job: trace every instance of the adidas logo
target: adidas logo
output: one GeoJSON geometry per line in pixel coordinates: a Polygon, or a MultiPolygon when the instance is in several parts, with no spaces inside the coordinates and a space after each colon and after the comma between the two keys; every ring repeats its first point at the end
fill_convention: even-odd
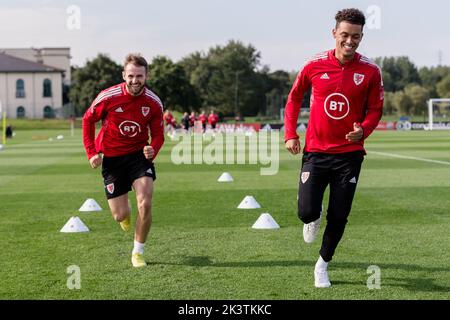
{"type": "Polygon", "coordinates": [[[116,110],[115,108],[115,112],[124,112],[122,108],[120,107],[119,106],[116,110]]]}
{"type": "Polygon", "coordinates": [[[150,174],[153,174],[152,170],[149,168],[146,172],[150,174]]]}
{"type": "Polygon", "coordinates": [[[327,73],[325,73],[319,78],[322,79],[330,79],[327,73]]]}
{"type": "Polygon", "coordinates": [[[357,182],[355,177],[354,177],[348,182],[353,183],[355,183],[356,185],[357,182]]]}

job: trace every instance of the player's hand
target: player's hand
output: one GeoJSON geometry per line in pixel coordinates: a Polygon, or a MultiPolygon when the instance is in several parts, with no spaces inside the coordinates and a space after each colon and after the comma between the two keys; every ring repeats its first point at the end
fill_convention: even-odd
{"type": "Polygon", "coordinates": [[[363,137],[363,129],[359,124],[355,122],[353,125],[354,127],[354,131],[349,132],[346,136],[346,139],[351,142],[355,142],[360,141],[363,137]]]}
{"type": "Polygon", "coordinates": [[[102,165],[102,158],[100,154],[97,154],[95,155],[89,159],[90,164],[93,169],[95,169],[100,166],[102,165]]]}
{"type": "Polygon", "coordinates": [[[286,149],[292,154],[296,155],[296,154],[300,153],[301,149],[301,147],[299,139],[289,139],[291,140],[287,140],[285,144],[286,149]]]}
{"type": "Polygon", "coordinates": [[[150,159],[153,158],[155,152],[154,151],[153,147],[149,146],[145,146],[143,150],[144,155],[146,159],[150,159]]]}

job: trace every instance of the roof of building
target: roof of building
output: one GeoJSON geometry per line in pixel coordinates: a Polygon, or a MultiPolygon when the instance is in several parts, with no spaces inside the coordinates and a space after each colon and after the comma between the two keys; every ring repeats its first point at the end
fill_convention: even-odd
{"type": "Polygon", "coordinates": [[[19,58],[0,52],[0,72],[64,72],[64,70],[42,64],[19,58]]]}

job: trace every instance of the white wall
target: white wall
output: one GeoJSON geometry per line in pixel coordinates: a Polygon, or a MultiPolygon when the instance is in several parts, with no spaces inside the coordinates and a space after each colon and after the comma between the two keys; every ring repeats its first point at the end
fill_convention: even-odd
{"type": "Polygon", "coordinates": [[[1,100],[3,110],[6,111],[8,110],[7,99],[8,101],[7,91],[6,74],[2,73],[0,73],[0,102],[1,100]]]}
{"type": "Polygon", "coordinates": [[[43,118],[43,108],[48,105],[54,109],[62,107],[62,86],[61,73],[57,72],[52,72],[50,73],[0,73],[0,98],[2,101],[3,108],[7,111],[7,117],[12,118],[16,118],[17,114],[17,108],[22,105],[25,109],[25,117],[30,119],[35,118],[43,118]],[[24,82],[25,88],[25,98],[16,98],[16,81],[21,78],[24,82]],[[52,86],[52,97],[43,97],[43,83],[44,79],[50,79],[52,86]]]}
{"type": "Polygon", "coordinates": [[[65,74],[64,83],[70,85],[71,81],[70,52],[70,48],[42,48],[40,51],[42,59],[42,63],[46,65],[55,67],[60,69],[65,70],[65,74]]]}

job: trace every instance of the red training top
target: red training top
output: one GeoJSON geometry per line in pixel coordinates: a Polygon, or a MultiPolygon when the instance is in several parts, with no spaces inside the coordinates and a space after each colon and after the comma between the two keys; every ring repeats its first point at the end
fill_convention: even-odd
{"type": "Polygon", "coordinates": [[[298,138],[296,131],[298,117],[303,96],[307,89],[312,88],[310,103],[310,116],[307,128],[304,151],[310,152],[335,153],[340,153],[364,150],[364,141],[377,126],[382,114],[384,94],[380,68],[373,62],[367,58],[357,53],[352,61],[342,65],[335,56],[335,50],[329,50],[315,56],[307,62],[300,71],[293,85],[285,107],[285,141],[298,138]],[[349,142],[345,137],[349,132],[354,131],[353,125],[355,122],[362,126],[364,134],[360,142],[349,142]]]}
{"type": "Polygon", "coordinates": [[[83,135],[83,141],[87,155],[89,159],[100,152],[109,157],[120,156],[133,153],[143,149],[148,143],[150,133],[151,141],[150,146],[152,146],[155,152],[154,159],[162,146],[164,142],[164,131],[162,115],[163,106],[160,99],[150,89],[145,88],[142,94],[138,96],[134,96],[129,94],[126,89],[126,83],[125,82],[102,91],[93,102],[88,110],[85,112],[82,123],[83,135]],[[95,123],[102,120],[102,126],[96,139],[95,137],[95,123]]]}
{"type": "Polygon", "coordinates": [[[173,116],[169,111],[168,113],[164,113],[163,118],[166,124],[167,125],[172,124],[174,120],[173,116]]]}
{"type": "Polygon", "coordinates": [[[212,125],[212,124],[216,124],[219,120],[219,118],[217,114],[210,114],[208,117],[208,123],[212,125]]]}
{"type": "Polygon", "coordinates": [[[198,118],[198,120],[202,122],[202,124],[206,123],[207,119],[207,115],[205,114],[200,114],[198,118]]]}
{"type": "Polygon", "coordinates": [[[197,120],[195,116],[194,115],[190,115],[189,118],[190,126],[194,126],[195,121],[197,120]]]}

